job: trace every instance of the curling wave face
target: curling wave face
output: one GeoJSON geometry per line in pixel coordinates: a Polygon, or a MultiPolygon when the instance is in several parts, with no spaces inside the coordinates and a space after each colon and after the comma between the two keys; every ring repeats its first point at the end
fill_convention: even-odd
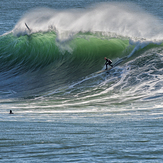
{"type": "Polygon", "coordinates": [[[14,80],[15,85],[21,85],[17,84],[21,81],[23,83],[29,83],[26,85],[33,85],[35,82],[39,85],[45,84],[41,81],[45,79],[46,86],[51,85],[54,87],[76,81],[100,69],[103,62],[103,58],[107,56],[115,60],[124,57],[129,50],[129,40],[125,39],[111,38],[113,39],[107,39],[102,36],[96,36],[96,34],[88,34],[79,33],[70,40],[65,41],[61,42],[57,40],[55,32],[49,32],[45,33],[38,33],[17,37],[13,36],[13,34],[9,34],[1,37],[1,47],[0,51],[1,55],[1,63],[0,67],[1,71],[1,77],[4,81],[9,80],[10,83],[4,82],[2,86],[9,87],[14,80]],[[36,75],[40,77],[37,78],[37,82],[33,81],[36,75]],[[32,84],[30,80],[30,79],[32,79],[32,84]],[[18,79],[18,83],[16,82],[18,79]]]}

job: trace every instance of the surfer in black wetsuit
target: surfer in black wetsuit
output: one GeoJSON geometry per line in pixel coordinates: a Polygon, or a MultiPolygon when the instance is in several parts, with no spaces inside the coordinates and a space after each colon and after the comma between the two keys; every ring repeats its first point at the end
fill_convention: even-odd
{"type": "Polygon", "coordinates": [[[106,57],[104,59],[106,60],[105,65],[106,65],[106,69],[105,70],[109,69],[107,67],[107,65],[108,65],[112,67],[113,67],[112,62],[109,58],[108,60],[106,57]]]}
{"type": "Polygon", "coordinates": [[[11,109],[9,114],[14,114],[11,109]]]}

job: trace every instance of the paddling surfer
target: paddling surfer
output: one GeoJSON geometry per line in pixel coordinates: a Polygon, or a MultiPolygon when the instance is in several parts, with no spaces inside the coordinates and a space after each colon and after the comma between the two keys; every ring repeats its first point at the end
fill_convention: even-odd
{"type": "Polygon", "coordinates": [[[105,57],[106,58],[104,58],[106,62],[105,61],[106,69],[105,70],[109,69],[107,67],[107,65],[108,65],[112,67],[113,67],[112,62],[111,60],[105,57]]]}
{"type": "Polygon", "coordinates": [[[9,114],[14,114],[11,109],[9,114]]]}

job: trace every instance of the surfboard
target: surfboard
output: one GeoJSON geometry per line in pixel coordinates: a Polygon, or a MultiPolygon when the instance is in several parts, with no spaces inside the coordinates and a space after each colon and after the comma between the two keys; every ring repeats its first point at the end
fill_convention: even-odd
{"type": "Polygon", "coordinates": [[[104,69],[97,72],[95,73],[99,74],[103,72],[106,72],[113,68],[114,67],[109,67],[111,68],[106,69],[108,70],[104,69]]]}
{"type": "Polygon", "coordinates": [[[25,25],[29,31],[30,33],[31,31],[31,30],[27,24],[25,22],[25,25]]]}

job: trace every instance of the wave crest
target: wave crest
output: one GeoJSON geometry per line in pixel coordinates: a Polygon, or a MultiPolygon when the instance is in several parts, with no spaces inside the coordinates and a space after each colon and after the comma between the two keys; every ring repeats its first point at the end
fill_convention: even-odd
{"type": "Polygon", "coordinates": [[[113,33],[119,36],[120,35],[124,37],[129,37],[133,39],[142,38],[150,40],[157,39],[159,40],[163,38],[162,30],[163,29],[161,24],[157,18],[147,13],[140,8],[134,4],[130,3],[116,3],[111,2],[107,3],[103,3],[84,9],[72,9],[58,10],[47,8],[39,8],[28,11],[20,20],[15,26],[12,32],[16,35],[26,34],[30,33],[24,24],[27,23],[32,31],[32,33],[41,32],[39,31],[46,32],[52,30],[58,33],[58,37],[61,41],[68,37],[80,32],[105,32],[105,34],[113,33]]]}

